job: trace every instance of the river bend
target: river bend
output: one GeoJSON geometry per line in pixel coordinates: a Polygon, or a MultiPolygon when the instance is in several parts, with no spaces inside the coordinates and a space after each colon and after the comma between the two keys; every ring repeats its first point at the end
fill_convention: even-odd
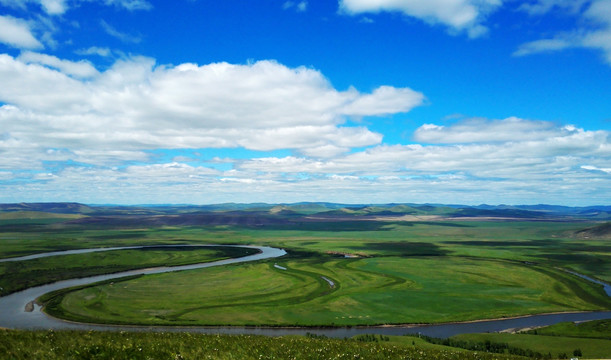
{"type": "MultiPolygon", "coordinates": [[[[38,305],[34,305],[34,310],[30,312],[25,311],[27,304],[46,293],[60,289],[141,274],[152,274],[210,267],[275,258],[286,254],[285,250],[271,247],[239,245],[166,245],[171,247],[182,246],[232,246],[256,249],[261,251],[257,254],[212,262],[170,267],[159,267],[127,271],[118,273],[66,280],[34,287],[18,292],[0,298],[0,327],[16,329],[94,330],[103,330],[116,331],[120,330],[180,332],[185,331],[216,334],[244,334],[274,336],[315,334],[341,338],[364,334],[398,335],[417,334],[444,338],[463,333],[496,332],[511,329],[551,325],[560,322],[611,319],[611,311],[567,313],[535,315],[506,319],[430,325],[372,326],[363,326],[332,328],[305,328],[247,327],[238,326],[224,327],[137,326],[88,324],[70,322],[52,317],[42,312],[38,305]]],[[[153,245],[74,250],[53,252],[3,259],[0,262],[9,261],[20,261],[51,256],[115,250],[138,249],[149,247],[159,247],[165,245],[153,245]]],[[[603,284],[608,293],[609,284],[603,284]]]]}

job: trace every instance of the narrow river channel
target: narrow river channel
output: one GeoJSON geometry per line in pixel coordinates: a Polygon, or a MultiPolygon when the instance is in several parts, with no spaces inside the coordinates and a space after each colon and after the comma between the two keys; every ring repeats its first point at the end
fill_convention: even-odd
{"type": "MultiPolygon", "coordinates": [[[[33,311],[26,311],[26,305],[45,293],[74,286],[90,284],[100,281],[142,274],[152,274],[210,267],[274,258],[286,255],[286,250],[270,247],[238,245],[231,246],[249,248],[260,250],[258,254],[206,263],[169,267],[160,267],[135,270],[118,273],[66,280],[27,289],[0,298],[0,327],[15,329],[94,330],[118,331],[119,330],[180,332],[184,331],[215,334],[247,334],[272,336],[316,334],[339,338],[349,337],[362,334],[402,335],[409,334],[419,334],[442,338],[464,333],[496,332],[510,329],[551,325],[559,322],[607,319],[611,318],[611,311],[551,314],[535,315],[508,319],[429,325],[374,326],[330,328],[281,328],[259,327],[214,327],[122,326],[75,323],[51,317],[42,312],[39,306],[35,305],[33,311]]],[[[57,256],[77,253],[146,248],[145,246],[98,249],[83,249],[39,254],[16,258],[4,259],[0,261],[18,261],[49,256],[57,256]]],[[[230,246],[228,245],[182,245],[186,246],[230,246]]],[[[609,295],[609,284],[603,284],[609,295]]],[[[168,245],[174,247],[180,245],[168,245]]]]}

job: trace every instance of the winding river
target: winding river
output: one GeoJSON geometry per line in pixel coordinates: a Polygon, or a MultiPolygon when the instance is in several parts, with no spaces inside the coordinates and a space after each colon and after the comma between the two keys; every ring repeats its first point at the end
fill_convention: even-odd
{"type": "MultiPolygon", "coordinates": [[[[117,330],[181,332],[185,331],[216,334],[246,334],[271,336],[315,334],[341,338],[364,334],[398,335],[417,334],[443,338],[463,333],[496,332],[511,329],[551,325],[559,322],[574,321],[585,321],[611,318],[611,311],[567,313],[535,315],[506,319],[430,325],[368,326],[333,328],[288,328],[266,327],[190,327],[102,325],[69,322],[49,316],[42,311],[38,305],[34,305],[33,311],[26,311],[26,306],[40,296],[52,291],[74,286],[90,284],[95,282],[135,275],[160,273],[218,266],[280,257],[287,254],[285,250],[271,247],[239,245],[166,245],[170,247],[185,246],[230,246],[257,249],[259,253],[252,255],[212,262],[170,267],[159,267],[134,270],[111,274],[66,280],[30,288],[0,298],[0,327],[16,329],[97,330],[119,331],[117,330]]],[[[150,247],[163,247],[163,245],[155,245],[73,250],[53,252],[5,259],[0,259],[0,262],[13,261],[21,261],[44,257],[114,250],[139,249],[150,247]]],[[[605,287],[605,291],[610,294],[611,285],[600,283],[605,287]]]]}

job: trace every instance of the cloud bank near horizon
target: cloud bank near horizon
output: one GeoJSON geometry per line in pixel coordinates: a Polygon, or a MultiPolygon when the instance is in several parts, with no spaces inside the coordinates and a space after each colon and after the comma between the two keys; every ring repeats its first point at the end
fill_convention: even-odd
{"type": "MultiPolygon", "coordinates": [[[[610,132],[586,130],[570,125],[511,117],[504,119],[466,118],[450,124],[422,124],[413,134],[414,144],[385,144],[382,134],[370,131],[360,118],[386,116],[409,111],[425,102],[425,95],[412,89],[381,86],[366,94],[353,88],[337,91],[320,71],[305,67],[291,68],[270,60],[244,64],[215,63],[202,66],[188,63],[174,66],[157,65],[153,59],[140,57],[121,60],[102,72],[86,61],[75,62],[27,51],[16,58],[0,54],[0,75],[8,85],[0,90],[0,129],[0,177],[4,194],[17,182],[22,192],[45,199],[66,200],[87,188],[86,195],[80,194],[85,202],[122,202],[126,199],[134,203],[175,202],[205,203],[243,200],[288,202],[310,200],[346,202],[437,202],[460,201],[466,203],[507,202],[508,193],[515,202],[527,202],[535,195],[550,202],[579,204],[581,199],[594,197],[606,186],[611,155],[610,132]],[[263,153],[246,159],[207,157],[201,153],[212,148],[246,149],[263,153]],[[159,158],[158,150],[183,152],[178,156],[159,158]],[[265,156],[264,152],[290,150],[291,156],[265,156]]],[[[4,201],[29,199],[14,199],[6,195],[4,201]]]]}
{"type": "MultiPolygon", "coordinates": [[[[413,114],[435,105],[440,100],[410,84],[409,78],[386,83],[368,78],[360,84],[348,80],[342,89],[333,84],[333,74],[319,68],[274,60],[236,62],[216,61],[200,64],[183,60],[165,64],[152,57],[133,54],[130,50],[151,40],[137,28],[125,29],[125,22],[94,18],[90,23],[104,40],[72,44],[72,39],[58,34],[80,29],[80,22],[69,17],[83,7],[93,5],[116,14],[151,14],[156,7],[146,0],[18,0],[0,0],[0,6],[16,10],[0,17],[0,66],[0,202],[43,201],[79,201],[89,203],[184,203],[330,201],[348,203],[423,202],[476,204],[483,203],[546,203],[576,205],[611,202],[611,140],[608,126],[595,127],[550,119],[522,118],[511,112],[492,119],[486,111],[469,116],[412,120],[413,114]],[[61,56],[54,49],[71,48],[61,56]]],[[[449,39],[464,41],[468,46],[483,42],[500,30],[495,15],[505,11],[539,21],[562,15],[564,31],[528,32],[532,39],[507,46],[506,60],[519,61],[572,49],[593,49],[603,54],[607,64],[611,64],[611,0],[533,0],[520,3],[498,0],[341,0],[333,4],[335,19],[324,17],[326,22],[350,20],[355,24],[372,27],[384,13],[399,14],[399,24],[419,23],[419,29],[432,29],[449,39]]],[[[302,19],[320,10],[319,4],[306,1],[284,1],[275,6],[284,16],[302,19]]],[[[436,68],[423,76],[418,86],[452,77],[436,68]]],[[[407,61],[399,68],[414,78],[428,67],[407,61]]],[[[391,59],[363,71],[384,73],[391,59]]],[[[465,89],[464,101],[479,99],[465,89]]],[[[352,72],[353,81],[366,75],[352,72]]],[[[439,84],[461,92],[454,84],[439,84]]],[[[447,115],[461,110],[445,108],[447,115]]],[[[529,105],[538,107],[538,97],[529,105]]]]}

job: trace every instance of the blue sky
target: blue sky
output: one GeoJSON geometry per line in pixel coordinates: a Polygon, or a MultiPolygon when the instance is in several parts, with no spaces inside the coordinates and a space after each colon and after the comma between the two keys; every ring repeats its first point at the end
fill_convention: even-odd
{"type": "Polygon", "coordinates": [[[386,203],[390,202],[590,205],[611,203],[611,0],[457,0],[221,1],[199,0],[153,1],[137,0],[0,0],[0,202],[45,201],[71,201],[118,204],[329,201],[347,203],[386,203]]]}

